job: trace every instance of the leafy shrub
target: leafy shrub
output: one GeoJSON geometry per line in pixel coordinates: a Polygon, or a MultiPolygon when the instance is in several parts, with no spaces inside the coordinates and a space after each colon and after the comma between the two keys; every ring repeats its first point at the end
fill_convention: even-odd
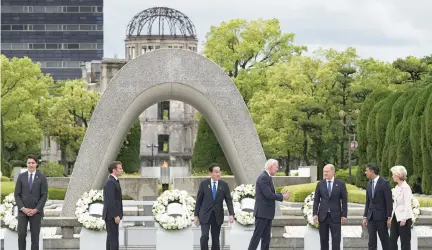
{"type": "Polygon", "coordinates": [[[12,168],[8,162],[3,159],[1,161],[1,170],[2,176],[10,177],[12,172],[12,168]]]}
{"type": "Polygon", "coordinates": [[[47,177],[63,177],[64,175],[64,167],[54,162],[49,162],[41,165],[38,169],[41,172],[47,177]]]}
{"type": "Polygon", "coordinates": [[[335,177],[341,180],[347,184],[351,184],[356,185],[356,176],[359,169],[359,167],[357,166],[352,166],[351,171],[353,183],[350,183],[349,179],[349,169],[340,169],[336,171],[335,177]]]}
{"type": "Polygon", "coordinates": [[[9,177],[5,176],[1,176],[1,182],[10,182],[11,181],[9,177]]]}
{"type": "Polygon", "coordinates": [[[53,200],[64,200],[66,193],[66,189],[54,188],[49,188],[48,191],[48,199],[53,200]]]}

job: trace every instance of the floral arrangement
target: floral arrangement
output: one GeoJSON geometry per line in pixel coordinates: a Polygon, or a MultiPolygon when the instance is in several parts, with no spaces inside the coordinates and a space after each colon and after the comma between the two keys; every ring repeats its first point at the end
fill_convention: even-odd
{"type": "Polygon", "coordinates": [[[310,194],[305,198],[304,203],[301,209],[304,217],[307,221],[307,224],[314,228],[318,229],[319,228],[319,224],[315,224],[314,222],[313,213],[314,195],[314,192],[313,192],[310,194]]]}
{"type": "MultiPolygon", "coordinates": [[[[411,204],[413,212],[412,224],[411,227],[413,228],[416,223],[418,219],[420,214],[421,214],[420,209],[420,205],[418,199],[413,196],[412,195],[411,204]]],[[[392,191],[392,197],[394,201],[395,195],[395,188],[393,188],[392,191]]]]}
{"type": "Polygon", "coordinates": [[[195,201],[187,192],[183,190],[166,190],[158,197],[153,205],[153,209],[152,210],[155,221],[163,228],[167,230],[178,230],[186,228],[192,224],[194,216],[195,205],[195,201]],[[182,204],[184,213],[180,216],[176,217],[172,216],[167,213],[167,206],[171,203],[175,202],[182,204]]]}
{"type": "Polygon", "coordinates": [[[15,231],[17,231],[18,222],[17,217],[17,215],[14,216],[13,211],[16,205],[14,194],[15,193],[9,193],[11,194],[7,195],[0,206],[0,215],[5,224],[8,229],[15,231]]]}
{"type": "Polygon", "coordinates": [[[247,198],[255,199],[255,186],[250,184],[244,185],[246,184],[242,184],[242,185],[236,187],[231,193],[233,200],[235,211],[235,218],[238,223],[245,226],[254,225],[255,221],[255,219],[253,215],[253,212],[247,211],[243,211],[241,207],[241,203],[242,199],[247,198]]]}
{"type": "Polygon", "coordinates": [[[77,202],[76,206],[75,214],[81,224],[86,228],[92,230],[99,231],[106,230],[105,222],[102,217],[97,217],[90,215],[89,210],[90,205],[94,203],[103,203],[103,190],[90,190],[89,192],[85,192],[77,202]]]}

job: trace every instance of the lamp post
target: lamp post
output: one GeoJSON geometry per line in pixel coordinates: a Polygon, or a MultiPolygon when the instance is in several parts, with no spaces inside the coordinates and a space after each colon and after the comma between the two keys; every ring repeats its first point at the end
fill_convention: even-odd
{"type": "MultiPolygon", "coordinates": [[[[352,120],[351,116],[346,114],[342,109],[339,113],[342,125],[344,126],[344,130],[348,133],[349,141],[348,149],[349,173],[349,180],[350,184],[353,184],[352,175],[351,156],[353,151],[358,147],[358,143],[356,140],[355,125],[352,121],[352,120]]],[[[360,111],[357,108],[354,112],[354,113],[357,117],[360,111]]],[[[343,161],[343,159],[340,160],[343,161]]]]}
{"type": "Polygon", "coordinates": [[[149,144],[148,143],[147,148],[151,148],[152,163],[152,167],[156,166],[155,165],[154,158],[154,153],[153,149],[156,148],[160,147],[156,144],[152,143],[153,144],[149,144]]]}

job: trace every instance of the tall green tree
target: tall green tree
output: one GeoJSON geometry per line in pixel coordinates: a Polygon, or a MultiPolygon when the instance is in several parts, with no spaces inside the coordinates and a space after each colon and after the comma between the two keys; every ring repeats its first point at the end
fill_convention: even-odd
{"type": "Polygon", "coordinates": [[[138,119],[128,133],[116,158],[118,160],[123,163],[123,170],[127,173],[135,173],[139,172],[140,168],[140,149],[141,129],[140,122],[138,119]]]}
{"type": "Polygon", "coordinates": [[[411,56],[409,56],[404,59],[400,58],[399,58],[393,62],[393,66],[397,69],[401,70],[400,71],[408,73],[408,78],[407,76],[406,81],[411,82],[416,82],[421,80],[423,75],[428,71],[427,58],[426,60],[422,60],[418,58],[411,56]]]}
{"type": "Polygon", "coordinates": [[[42,130],[39,121],[38,122],[40,106],[44,99],[48,98],[49,94],[49,86],[52,86],[53,82],[52,78],[42,73],[39,64],[33,63],[28,57],[7,59],[4,55],[1,55],[1,85],[2,89],[1,96],[1,153],[6,161],[15,160],[22,160],[25,154],[32,153],[40,154],[40,142],[42,138],[42,130]]]}
{"type": "MultiPolygon", "coordinates": [[[[223,22],[218,26],[212,26],[206,36],[206,40],[203,50],[204,55],[219,65],[233,80],[240,92],[246,105],[256,92],[267,88],[266,72],[268,68],[281,61],[288,61],[293,55],[297,55],[306,49],[304,46],[298,46],[294,45],[294,34],[291,33],[283,34],[280,27],[279,21],[276,19],[265,20],[261,19],[251,21],[237,19],[227,22],[223,22]]],[[[204,147],[207,145],[213,145],[213,141],[205,142],[199,140],[211,139],[215,137],[207,122],[201,121],[205,118],[201,118],[199,122],[201,125],[198,133],[196,142],[204,147]],[[210,136],[205,135],[200,136],[203,132],[213,134],[210,136]]],[[[219,146],[214,149],[219,151],[213,151],[217,156],[224,155],[219,146]]],[[[193,158],[200,158],[194,149],[193,158]]],[[[207,165],[212,162],[206,162],[207,165]]]]}
{"type": "MultiPolygon", "coordinates": [[[[387,98],[383,100],[382,105],[378,107],[378,110],[376,114],[375,121],[375,136],[368,139],[375,140],[376,145],[376,161],[379,166],[381,166],[381,174],[384,178],[389,177],[390,172],[388,167],[382,163],[382,157],[385,145],[386,133],[389,122],[391,118],[391,113],[393,106],[402,94],[402,92],[395,92],[390,94],[387,98]]],[[[374,119],[371,116],[370,119],[374,119]]]]}
{"type": "Polygon", "coordinates": [[[422,185],[422,189],[424,193],[428,194],[432,194],[432,85],[428,85],[430,86],[426,89],[429,94],[428,101],[425,108],[425,112],[423,116],[423,120],[421,123],[421,147],[423,159],[423,166],[422,185]]]}
{"type": "Polygon", "coordinates": [[[45,136],[53,137],[55,141],[59,144],[61,152],[61,157],[62,163],[66,168],[69,160],[74,160],[78,153],[82,141],[94,110],[100,97],[100,94],[86,89],[86,83],[81,80],[70,80],[63,83],[64,86],[58,91],[57,95],[49,99],[44,103],[45,107],[46,117],[41,121],[44,129],[45,136]]]}

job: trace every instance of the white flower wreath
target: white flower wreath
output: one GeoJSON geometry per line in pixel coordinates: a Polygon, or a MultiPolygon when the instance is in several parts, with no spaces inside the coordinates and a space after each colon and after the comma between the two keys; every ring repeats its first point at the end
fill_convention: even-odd
{"type": "Polygon", "coordinates": [[[163,228],[167,230],[178,230],[186,228],[191,225],[194,217],[195,205],[196,201],[184,190],[176,190],[166,190],[158,197],[153,205],[153,209],[152,210],[155,221],[163,228]],[[183,209],[183,215],[176,217],[168,214],[167,208],[170,203],[178,203],[182,205],[183,209]]]}
{"type": "Polygon", "coordinates": [[[16,204],[15,200],[14,193],[9,193],[11,194],[7,195],[3,201],[3,204],[0,205],[0,215],[1,217],[8,229],[15,231],[17,231],[18,221],[16,215],[14,215],[14,209],[16,208],[16,204]]]}
{"type": "Polygon", "coordinates": [[[106,229],[105,222],[101,217],[97,217],[90,215],[89,210],[90,205],[94,203],[103,203],[103,190],[90,190],[89,192],[85,192],[77,202],[76,205],[76,209],[75,214],[79,221],[84,227],[88,229],[97,231],[101,231],[106,229]]]}
{"type": "MultiPolygon", "coordinates": [[[[418,199],[416,197],[412,196],[411,203],[412,208],[413,212],[413,215],[411,228],[413,228],[416,223],[418,219],[420,214],[421,214],[420,209],[420,205],[418,199]]],[[[395,189],[396,188],[393,188],[392,191],[392,198],[394,201],[395,189]]]]}
{"type": "Polygon", "coordinates": [[[244,198],[248,198],[255,199],[256,190],[254,185],[250,184],[244,185],[246,184],[242,184],[242,185],[237,186],[231,193],[233,199],[233,203],[235,211],[235,218],[238,223],[245,226],[254,225],[255,221],[255,219],[252,211],[244,211],[242,208],[242,201],[244,198]]]}
{"type": "Polygon", "coordinates": [[[313,212],[314,194],[314,192],[313,192],[307,196],[304,201],[304,203],[301,209],[302,211],[303,217],[307,220],[307,224],[314,228],[318,229],[319,227],[319,225],[314,223],[313,212]]]}

